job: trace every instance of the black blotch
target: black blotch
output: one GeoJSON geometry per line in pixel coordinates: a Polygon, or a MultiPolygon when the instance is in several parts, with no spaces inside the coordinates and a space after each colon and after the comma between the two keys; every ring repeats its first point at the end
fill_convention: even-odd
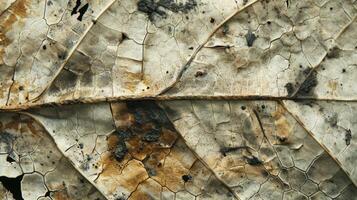
{"type": "Polygon", "coordinates": [[[345,141],[347,146],[350,145],[350,142],[352,138],[352,134],[350,129],[348,129],[347,131],[346,129],[345,137],[345,141]]]}
{"type": "Polygon", "coordinates": [[[9,154],[6,158],[6,161],[10,163],[14,162],[17,160],[13,159],[9,154]]]}
{"type": "Polygon", "coordinates": [[[75,6],[71,12],[71,16],[77,14],[78,12],[80,13],[78,17],[77,16],[77,20],[82,21],[83,16],[88,9],[89,8],[89,4],[87,3],[83,6],[80,8],[79,8],[81,4],[81,0],[77,0],[75,6]]]}
{"type": "Polygon", "coordinates": [[[287,141],[287,139],[288,138],[279,136],[277,137],[280,143],[286,143],[287,141]]]}
{"type": "Polygon", "coordinates": [[[290,82],[286,84],[285,87],[288,93],[288,96],[292,96],[294,92],[294,87],[293,83],[290,82]]]}
{"type": "Polygon", "coordinates": [[[190,175],[183,175],[182,178],[184,182],[187,182],[192,180],[192,176],[190,175]]]}
{"type": "Polygon", "coordinates": [[[256,36],[256,35],[249,30],[247,34],[245,36],[247,42],[247,46],[250,47],[252,46],[257,37],[256,36]]]}
{"type": "Polygon", "coordinates": [[[78,10],[80,14],[77,18],[79,21],[82,21],[83,16],[88,9],[89,5],[88,3],[83,6],[83,7],[78,10]]]}
{"type": "Polygon", "coordinates": [[[155,142],[159,140],[160,136],[161,135],[160,130],[153,128],[155,129],[153,129],[146,133],[144,137],[143,138],[144,141],[151,142],[155,142]]]}
{"type": "Polygon", "coordinates": [[[77,0],[74,8],[73,9],[71,13],[71,16],[77,13],[77,11],[81,3],[81,0],[77,0]]]}
{"type": "Polygon", "coordinates": [[[342,73],[345,73],[346,71],[346,69],[342,69],[342,73]]]}
{"type": "Polygon", "coordinates": [[[46,50],[47,49],[46,45],[44,45],[42,46],[43,50],[46,50]]]}
{"type": "Polygon", "coordinates": [[[210,19],[210,23],[214,23],[215,21],[215,19],[211,17],[210,19]]]}
{"type": "Polygon", "coordinates": [[[317,85],[318,83],[316,75],[317,77],[317,75],[316,71],[313,69],[307,68],[304,72],[307,76],[305,80],[300,86],[298,91],[297,92],[295,96],[297,97],[302,96],[311,96],[313,95],[313,91],[314,89],[317,85]]]}
{"type": "Polygon", "coordinates": [[[261,165],[262,163],[263,162],[256,157],[254,156],[250,157],[252,158],[248,157],[245,157],[248,164],[251,165],[256,166],[257,165],[261,165]]]}
{"type": "Polygon", "coordinates": [[[328,58],[338,58],[340,56],[341,50],[342,49],[340,49],[336,46],[334,47],[331,49],[330,48],[326,56],[328,58]]]}
{"type": "Polygon", "coordinates": [[[199,70],[199,71],[196,72],[194,76],[196,77],[196,78],[205,76],[207,73],[204,71],[199,70]]]}
{"type": "Polygon", "coordinates": [[[197,4],[195,0],[188,0],[187,2],[183,3],[178,3],[174,0],[161,0],[157,1],[153,0],[140,0],[137,4],[139,12],[140,11],[146,13],[149,17],[150,21],[154,21],[154,17],[156,16],[160,16],[164,18],[166,17],[166,13],[165,10],[169,10],[176,13],[187,13],[191,10],[195,8],[197,4]]]}
{"type": "Polygon", "coordinates": [[[45,194],[45,197],[50,197],[51,191],[47,191],[45,194]]]}
{"type": "Polygon", "coordinates": [[[116,146],[116,148],[114,152],[115,159],[118,161],[122,161],[127,153],[128,151],[125,141],[121,140],[120,140],[116,146]]]}
{"type": "Polygon", "coordinates": [[[240,146],[238,147],[224,147],[220,148],[220,153],[224,156],[228,155],[226,154],[228,153],[236,151],[242,149],[246,149],[246,147],[244,146],[240,146]]]}
{"type": "Polygon", "coordinates": [[[171,122],[167,117],[165,112],[153,101],[128,101],[126,104],[129,111],[134,118],[133,122],[130,126],[123,128],[119,128],[113,133],[118,137],[119,141],[114,150],[113,154],[117,161],[121,161],[129,151],[126,145],[126,141],[133,137],[137,137],[141,140],[140,145],[144,145],[150,143],[158,142],[162,134],[164,128],[170,130],[174,131],[175,130],[171,122]]]}
{"type": "Polygon", "coordinates": [[[246,109],[246,106],[241,106],[241,109],[244,110],[246,109]]]}
{"type": "Polygon", "coordinates": [[[24,175],[20,175],[20,176],[14,178],[10,178],[3,176],[0,177],[0,181],[5,188],[12,193],[14,199],[17,200],[23,200],[21,188],[21,183],[23,176],[24,175]]]}
{"type": "Polygon", "coordinates": [[[66,58],[67,54],[66,52],[59,52],[58,55],[57,55],[59,59],[64,60],[66,58]]]}

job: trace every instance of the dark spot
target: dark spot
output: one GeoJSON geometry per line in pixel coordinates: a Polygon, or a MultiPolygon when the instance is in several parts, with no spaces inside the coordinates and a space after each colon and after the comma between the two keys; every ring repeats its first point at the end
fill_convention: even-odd
{"type": "Polygon", "coordinates": [[[14,199],[17,200],[23,200],[21,188],[21,183],[23,176],[24,175],[21,175],[15,178],[10,178],[3,176],[0,177],[0,181],[2,184],[8,191],[12,193],[14,199]]]}
{"type": "Polygon", "coordinates": [[[287,140],[287,138],[285,137],[278,136],[278,139],[280,143],[285,143],[287,140]]]}
{"type": "Polygon", "coordinates": [[[144,141],[151,142],[155,142],[159,140],[160,136],[161,135],[159,130],[155,129],[152,129],[148,132],[147,132],[143,138],[144,141]]]}
{"type": "Polygon", "coordinates": [[[183,3],[177,3],[177,1],[173,0],[161,0],[157,1],[151,0],[141,0],[137,3],[138,9],[138,10],[147,14],[150,20],[150,21],[154,21],[155,16],[159,16],[165,18],[166,14],[165,10],[168,10],[175,13],[187,13],[191,10],[195,8],[198,4],[193,0],[188,0],[187,2],[183,3]]]}
{"type": "Polygon", "coordinates": [[[247,34],[245,35],[247,43],[247,46],[250,47],[252,46],[257,37],[256,36],[256,35],[249,30],[247,34]]]}
{"type": "Polygon", "coordinates": [[[124,141],[120,140],[118,143],[114,152],[115,159],[118,161],[122,161],[127,153],[128,151],[126,144],[124,141]]]}
{"type": "Polygon", "coordinates": [[[341,49],[340,49],[336,46],[334,47],[331,49],[330,48],[326,56],[328,58],[338,58],[340,55],[341,49]]]}
{"type": "Polygon", "coordinates": [[[331,12],[333,9],[333,7],[330,7],[331,12]]]}
{"type": "Polygon", "coordinates": [[[300,86],[296,94],[297,97],[302,96],[312,96],[313,91],[314,89],[317,85],[318,84],[316,76],[318,75],[314,69],[307,68],[304,72],[307,76],[305,80],[300,86]],[[307,70],[309,70],[308,74],[307,71],[307,70]]]}
{"type": "Polygon", "coordinates": [[[71,16],[75,14],[76,14],[78,9],[81,4],[81,0],[77,0],[74,8],[72,9],[71,16]]]}
{"type": "Polygon", "coordinates": [[[261,108],[264,109],[265,109],[265,105],[262,105],[261,108]]]}
{"type": "Polygon", "coordinates": [[[271,25],[271,21],[267,21],[267,24],[270,25],[271,25]]]}
{"type": "Polygon", "coordinates": [[[349,128],[347,131],[346,129],[345,137],[345,141],[347,146],[350,145],[350,142],[352,138],[351,130],[349,128]]]}
{"type": "Polygon", "coordinates": [[[244,149],[248,148],[244,146],[241,146],[237,147],[223,147],[220,149],[220,153],[224,156],[228,155],[226,154],[228,153],[243,149],[244,149]]]}
{"type": "Polygon", "coordinates": [[[64,60],[66,58],[67,54],[66,52],[59,52],[61,53],[57,53],[59,54],[57,55],[59,59],[64,60]]]}
{"type": "Polygon", "coordinates": [[[336,127],[338,122],[338,116],[336,113],[331,116],[328,116],[326,120],[331,126],[332,127],[336,127]]]}
{"type": "Polygon", "coordinates": [[[44,45],[42,46],[43,50],[46,50],[47,49],[46,45],[44,45]]]}
{"type": "Polygon", "coordinates": [[[192,180],[192,176],[190,175],[183,175],[182,178],[184,182],[187,182],[192,180]]]}
{"type": "Polygon", "coordinates": [[[129,129],[127,130],[119,129],[114,132],[119,138],[124,140],[128,139],[133,136],[131,131],[129,129]]]}
{"type": "Polygon", "coordinates": [[[200,70],[196,72],[194,76],[197,78],[198,77],[202,77],[207,74],[205,71],[200,70]]]}
{"type": "Polygon", "coordinates": [[[88,9],[89,8],[89,4],[87,3],[79,9],[77,8],[79,8],[81,4],[81,0],[77,0],[76,3],[76,4],[71,13],[71,16],[77,14],[79,11],[79,17],[78,15],[77,20],[82,21],[83,16],[88,9]]]}
{"type": "Polygon", "coordinates": [[[292,83],[290,82],[285,85],[286,90],[287,88],[288,96],[292,96],[294,92],[294,87],[292,83]]]}
{"type": "Polygon", "coordinates": [[[346,69],[342,69],[342,73],[345,73],[346,71],[346,69]]]}
{"type": "Polygon", "coordinates": [[[83,16],[88,9],[89,5],[88,3],[86,4],[81,8],[79,10],[80,15],[76,18],[80,21],[82,21],[83,16]]]}
{"type": "Polygon", "coordinates": [[[246,106],[241,106],[241,109],[244,110],[246,109],[246,106]]]}
{"type": "Polygon", "coordinates": [[[251,165],[256,166],[257,165],[261,165],[262,163],[263,162],[256,157],[254,156],[250,157],[252,158],[248,157],[245,157],[248,164],[251,165]]]}
{"type": "Polygon", "coordinates": [[[25,88],[23,86],[19,86],[19,90],[21,91],[25,88]]]}
{"type": "Polygon", "coordinates": [[[45,197],[50,197],[51,191],[47,191],[45,194],[45,197]]]}
{"type": "Polygon", "coordinates": [[[215,19],[211,17],[210,19],[210,23],[214,23],[215,21],[215,19]]]}
{"type": "Polygon", "coordinates": [[[80,150],[81,148],[82,150],[84,146],[83,143],[79,143],[80,150]]]}
{"type": "Polygon", "coordinates": [[[6,158],[6,161],[10,163],[14,162],[17,160],[13,159],[9,154],[6,158]]]}
{"type": "Polygon", "coordinates": [[[189,47],[190,50],[193,50],[195,48],[193,47],[189,47]]]}

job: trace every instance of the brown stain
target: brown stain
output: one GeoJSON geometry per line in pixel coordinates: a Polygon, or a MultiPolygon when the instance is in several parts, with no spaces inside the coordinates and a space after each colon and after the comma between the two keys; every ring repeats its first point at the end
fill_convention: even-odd
{"type": "Polygon", "coordinates": [[[115,121],[115,125],[119,128],[124,129],[129,127],[133,125],[135,120],[133,114],[129,112],[129,111],[125,103],[119,102],[121,103],[113,103],[111,104],[111,108],[113,112],[113,116],[115,121]]]}
{"type": "Polygon", "coordinates": [[[164,128],[162,130],[161,138],[160,136],[160,141],[163,146],[170,147],[174,144],[178,137],[178,133],[168,129],[164,128]]]}
{"type": "Polygon", "coordinates": [[[113,177],[120,176],[121,173],[124,167],[124,164],[122,164],[122,165],[115,160],[110,153],[108,153],[103,156],[104,157],[100,160],[99,165],[101,165],[103,168],[103,170],[101,174],[101,177],[113,177]]]}
{"type": "MultiPolygon", "coordinates": [[[[28,0],[17,0],[9,9],[6,14],[3,14],[0,18],[0,59],[0,63],[3,63],[2,59],[5,52],[5,47],[9,45],[12,42],[6,37],[6,33],[11,30],[14,24],[27,16],[27,8],[28,0]]],[[[21,26],[23,26],[22,23],[21,26]]]]}
{"type": "Polygon", "coordinates": [[[58,191],[56,192],[55,192],[52,198],[55,200],[70,200],[70,199],[66,191],[58,191]]]}
{"type": "Polygon", "coordinates": [[[283,108],[280,105],[277,109],[272,115],[275,121],[274,122],[276,129],[276,134],[280,143],[286,143],[290,134],[292,130],[292,128],[290,124],[285,116],[285,112],[283,108]]]}
{"type": "Polygon", "coordinates": [[[134,192],[132,194],[129,199],[130,200],[138,200],[138,199],[142,200],[146,200],[159,199],[162,190],[162,186],[159,185],[150,179],[147,180],[139,185],[137,190],[134,192]]]}
{"type": "Polygon", "coordinates": [[[135,92],[137,89],[138,84],[141,82],[142,73],[134,73],[126,71],[125,71],[123,75],[123,77],[125,77],[124,81],[123,79],[124,84],[123,85],[125,88],[126,89],[132,92],[135,92]]]}
{"type": "Polygon", "coordinates": [[[142,160],[148,156],[152,152],[155,147],[155,145],[156,144],[143,142],[141,138],[139,137],[134,137],[127,141],[127,146],[129,153],[135,158],[139,160],[142,160]]]}

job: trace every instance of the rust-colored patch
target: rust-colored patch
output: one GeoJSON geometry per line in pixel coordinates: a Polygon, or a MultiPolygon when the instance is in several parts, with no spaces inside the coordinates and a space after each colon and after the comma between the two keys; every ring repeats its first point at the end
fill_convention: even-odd
{"type": "Polygon", "coordinates": [[[3,14],[0,18],[0,58],[1,62],[0,63],[3,63],[2,59],[5,52],[4,50],[6,46],[8,46],[11,42],[6,36],[6,34],[12,27],[15,22],[20,20],[22,18],[26,17],[27,13],[27,1],[29,0],[17,0],[9,9],[6,14],[3,14]]]}
{"type": "Polygon", "coordinates": [[[52,198],[55,200],[70,200],[70,199],[66,191],[60,190],[62,191],[56,191],[54,194],[52,198]]]}

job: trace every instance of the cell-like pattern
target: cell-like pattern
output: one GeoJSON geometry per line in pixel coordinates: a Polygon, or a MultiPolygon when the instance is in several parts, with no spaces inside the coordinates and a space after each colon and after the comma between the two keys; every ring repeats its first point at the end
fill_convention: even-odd
{"type": "Polygon", "coordinates": [[[16,200],[27,199],[48,199],[59,200],[68,199],[75,200],[83,199],[100,200],[106,198],[82,176],[60,152],[53,140],[43,128],[43,127],[31,118],[20,114],[1,114],[0,119],[0,186],[0,195],[1,199],[12,199],[16,200]]]}
{"type": "Polygon", "coordinates": [[[357,8],[355,0],[226,0],[222,3],[210,0],[125,0],[87,1],[83,0],[55,1],[19,0],[7,6],[1,15],[1,80],[0,104],[2,109],[22,109],[37,105],[55,103],[100,101],[132,98],[136,99],[147,98],[246,98],[321,99],[356,100],[356,92],[354,82],[356,75],[356,24],[357,8]]]}

